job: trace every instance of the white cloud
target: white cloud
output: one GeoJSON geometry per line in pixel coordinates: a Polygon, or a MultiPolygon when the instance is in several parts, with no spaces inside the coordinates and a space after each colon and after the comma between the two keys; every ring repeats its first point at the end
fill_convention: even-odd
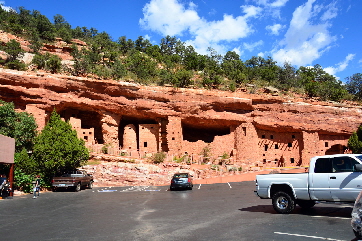
{"type": "Polygon", "coordinates": [[[251,52],[256,48],[263,45],[265,43],[261,40],[258,40],[260,41],[251,44],[245,43],[244,42],[243,47],[251,52]]]}
{"type": "Polygon", "coordinates": [[[11,11],[16,11],[14,9],[8,6],[5,6],[5,1],[0,1],[0,5],[2,9],[8,12],[11,11]]]}
{"type": "Polygon", "coordinates": [[[286,5],[286,3],[290,0],[250,0],[253,2],[257,5],[262,6],[263,10],[264,11],[266,15],[270,15],[276,18],[280,18],[280,9],[286,5]]]}
{"type": "Polygon", "coordinates": [[[254,0],[255,4],[267,7],[271,7],[278,8],[285,6],[286,4],[289,0],[273,0],[275,1],[271,0],[254,0]]]}
{"type": "Polygon", "coordinates": [[[286,5],[286,3],[290,0],[277,0],[274,2],[270,3],[270,6],[273,7],[282,7],[286,5]]]}
{"type": "Polygon", "coordinates": [[[349,63],[349,62],[353,60],[355,56],[355,54],[348,54],[344,60],[336,65],[336,67],[332,67],[332,66],[325,68],[323,70],[332,75],[334,75],[338,72],[345,70],[349,63]]]}
{"type": "Polygon", "coordinates": [[[206,54],[207,47],[211,47],[220,53],[225,53],[226,49],[225,42],[237,41],[250,35],[254,31],[249,24],[249,20],[258,16],[262,10],[261,8],[249,5],[241,6],[244,15],[234,17],[233,15],[224,14],[223,19],[216,21],[208,21],[200,17],[196,11],[196,5],[192,4],[188,8],[176,0],[152,0],[144,6],[143,11],[144,17],[139,22],[142,27],[159,33],[162,35],[168,35],[172,36],[181,35],[186,32],[192,36],[190,40],[186,41],[186,44],[193,45],[199,53],[206,54]]]}
{"type": "Polygon", "coordinates": [[[188,10],[183,5],[179,4],[176,0],[152,0],[144,6],[143,10],[144,18],[139,21],[140,25],[146,29],[152,30],[165,35],[175,36],[176,35],[182,35],[182,32],[186,30],[193,24],[202,21],[199,17],[197,13],[194,9],[194,5],[190,5],[188,10]]]}
{"type": "Polygon", "coordinates": [[[308,0],[306,3],[298,7],[294,12],[289,28],[286,33],[283,40],[278,44],[281,48],[272,50],[272,56],[280,65],[287,61],[294,65],[302,66],[312,64],[313,61],[317,59],[326,51],[330,48],[332,43],[336,40],[336,37],[331,35],[328,30],[331,26],[327,20],[329,20],[337,15],[327,14],[325,13],[332,11],[334,5],[323,6],[321,5],[312,6],[316,0],[308,0]],[[318,18],[321,14],[323,15],[318,18]]]}
{"type": "Polygon", "coordinates": [[[270,31],[272,35],[279,35],[280,29],[281,31],[284,27],[285,29],[285,26],[280,24],[273,24],[275,25],[270,25],[266,26],[266,30],[270,31]]]}

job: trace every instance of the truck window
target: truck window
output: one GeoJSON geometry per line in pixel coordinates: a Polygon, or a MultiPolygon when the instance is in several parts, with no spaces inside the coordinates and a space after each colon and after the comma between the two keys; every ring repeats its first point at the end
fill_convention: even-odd
{"type": "Polygon", "coordinates": [[[355,164],[359,164],[356,160],[350,157],[335,157],[332,159],[333,167],[333,172],[353,172],[354,170],[355,164]]]}
{"type": "Polygon", "coordinates": [[[315,163],[315,167],[314,172],[317,173],[331,173],[332,171],[332,164],[330,159],[328,158],[318,158],[315,163]]]}

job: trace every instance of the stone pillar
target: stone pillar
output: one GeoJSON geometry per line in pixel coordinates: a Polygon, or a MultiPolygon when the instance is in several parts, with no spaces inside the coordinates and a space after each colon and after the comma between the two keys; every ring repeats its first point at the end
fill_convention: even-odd
{"type": "Polygon", "coordinates": [[[34,116],[36,123],[38,126],[37,130],[40,131],[45,127],[46,123],[46,115],[45,110],[38,108],[37,105],[33,104],[30,104],[26,105],[26,112],[30,113],[34,116]]]}
{"type": "Polygon", "coordinates": [[[260,157],[258,145],[258,137],[257,132],[255,126],[251,123],[243,123],[235,129],[235,145],[234,149],[236,153],[236,161],[240,161],[244,163],[254,163],[261,160],[262,158],[260,157]]]}
{"type": "Polygon", "coordinates": [[[302,166],[306,166],[309,165],[310,158],[314,156],[321,155],[319,145],[319,134],[316,132],[310,132],[304,131],[302,132],[303,144],[302,153],[301,157],[302,161],[302,166]]]}
{"type": "Polygon", "coordinates": [[[102,130],[104,144],[110,144],[113,148],[117,148],[119,147],[118,130],[121,118],[121,117],[115,114],[108,112],[103,112],[102,119],[101,118],[102,130]]]}
{"type": "Polygon", "coordinates": [[[136,128],[133,124],[129,124],[124,127],[123,140],[123,144],[122,149],[126,150],[130,150],[137,151],[137,139],[136,128]]]}
{"type": "Polygon", "coordinates": [[[178,117],[169,116],[168,118],[168,122],[166,127],[167,135],[167,140],[169,152],[170,155],[179,155],[182,149],[183,136],[182,131],[181,119],[182,118],[178,117]]]}

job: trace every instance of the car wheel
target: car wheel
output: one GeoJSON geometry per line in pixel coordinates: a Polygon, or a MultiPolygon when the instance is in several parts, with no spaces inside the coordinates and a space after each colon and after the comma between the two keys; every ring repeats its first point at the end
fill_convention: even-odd
{"type": "Polygon", "coordinates": [[[303,209],[307,209],[311,208],[316,205],[315,201],[309,200],[297,200],[296,203],[303,209]]]}
{"type": "Polygon", "coordinates": [[[360,232],[358,232],[353,229],[353,231],[355,235],[358,240],[362,239],[362,233],[360,232]]]}
{"type": "Polygon", "coordinates": [[[173,191],[174,189],[174,187],[170,186],[170,191],[173,191]]]}
{"type": "Polygon", "coordinates": [[[56,187],[52,187],[52,191],[55,192],[57,191],[57,188],[56,187]]]}
{"type": "Polygon", "coordinates": [[[81,185],[82,184],[78,183],[75,188],[75,192],[79,192],[81,189],[81,185]]]}
{"type": "Polygon", "coordinates": [[[281,191],[276,193],[275,193],[272,198],[272,202],[274,210],[279,213],[282,214],[287,214],[293,211],[295,207],[295,201],[288,193],[281,191]]]}
{"type": "Polygon", "coordinates": [[[93,181],[92,181],[88,184],[87,188],[88,186],[88,189],[92,189],[93,187],[93,181]]]}

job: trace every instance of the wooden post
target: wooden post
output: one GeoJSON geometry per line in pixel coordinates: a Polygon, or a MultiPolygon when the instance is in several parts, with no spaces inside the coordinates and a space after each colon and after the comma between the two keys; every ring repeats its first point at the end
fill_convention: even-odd
{"type": "Polygon", "coordinates": [[[14,163],[11,163],[10,166],[9,177],[10,187],[9,185],[10,190],[9,195],[11,197],[13,197],[13,190],[14,174],[14,163]]]}

